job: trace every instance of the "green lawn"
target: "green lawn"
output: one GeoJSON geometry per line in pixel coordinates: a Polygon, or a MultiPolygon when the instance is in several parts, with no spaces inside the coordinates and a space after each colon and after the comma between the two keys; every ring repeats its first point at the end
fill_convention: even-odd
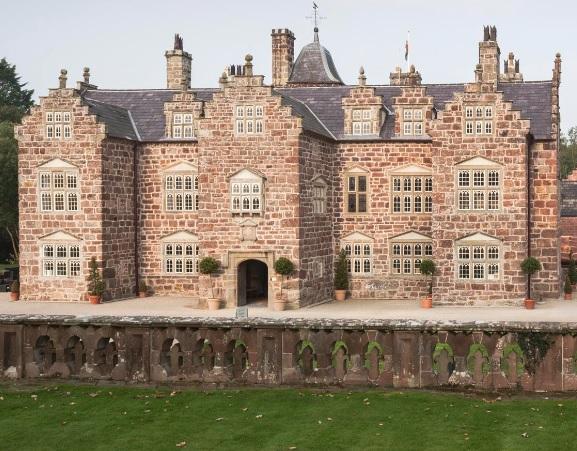
{"type": "Polygon", "coordinates": [[[53,385],[42,387],[0,385],[0,450],[169,450],[182,449],[233,450],[265,450],[316,449],[330,451],[339,449],[436,450],[561,450],[576,449],[577,399],[535,397],[498,400],[466,395],[410,391],[325,392],[293,389],[257,389],[209,391],[127,388],[122,387],[53,385]]]}

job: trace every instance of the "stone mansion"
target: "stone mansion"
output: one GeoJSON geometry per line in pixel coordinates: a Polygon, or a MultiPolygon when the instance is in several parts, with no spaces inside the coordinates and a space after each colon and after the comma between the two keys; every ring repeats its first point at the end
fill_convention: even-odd
{"type": "Polygon", "coordinates": [[[361,67],[356,85],[345,85],[328,50],[321,45],[318,30],[295,59],[295,35],[287,29],[272,30],[272,80],[268,85],[247,54],[243,65],[230,65],[218,78],[218,88],[191,88],[192,55],[183,49],[182,39],[176,35],[173,49],[166,51],[167,89],[102,90],[90,82],[89,68],[75,87],[67,87],[67,72],[62,69],[58,88],[51,89],[17,129],[19,152],[21,299],[85,301],[89,260],[95,256],[102,270],[108,300],[133,296],[140,280],[157,296],[191,296],[202,308],[212,285],[229,307],[264,299],[293,309],[333,298],[334,257],[344,248],[348,259],[352,298],[417,299],[426,293],[428,282],[419,272],[420,260],[431,257],[437,265],[433,291],[434,304],[517,304],[526,296],[527,282],[518,265],[528,254],[537,257],[544,267],[533,279],[534,292],[545,299],[559,296],[560,286],[558,167],[560,54],[555,59],[551,81],[525,81],[512,52],[502,66],[496,28],[485,27],[472,82],[456,84],[422,84],[420,71],[394,69],[387,84],[370,84],[361,67]],[[220,274],[210,278],[198,274],[198,260],[209,255],[221,262],[220,274]],[[273,262],[283,256],[295,263],[295,273],[284,281],[274,273],[273,262]]]}

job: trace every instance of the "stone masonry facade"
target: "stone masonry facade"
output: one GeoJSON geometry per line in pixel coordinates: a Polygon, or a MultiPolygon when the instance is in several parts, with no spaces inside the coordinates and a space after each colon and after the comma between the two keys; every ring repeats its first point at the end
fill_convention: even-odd
{"type": "Polygon", "coordinates": [[[330,53],[320,43],[318,28],[295,61],[294,34],[285,28],[272,31],[272,86],[254,72],[252,56],[247,55],[242,65],[231,65],[218,77],[218,88],[191,88],[192,55],[184,51],[182,39],[176,35],[173,49],[166,51],[167,89],[108,90],[91,84],[88,67],[76,88],[67,87],[67,72],[62,70],[58,88],[51,89],[16,130],[19,143],[21,297],[26,300],[85,301],[89,260],[95,256],[106,284],[105,300],[132,297],[142,280],[154,295],[190,297],[193,305],[204,308],[208,297],[220,297],[229,308],[259,299],[278,309],[303,307],[332,298],[335,259],[342,248],[348,256],[351,298],[417,299],[427,294],[429,280],[418,272],[421,260],[431,258],[438,268],[433,281],[433,301],[439,305],[519,304],[527,294],[527,280],[518,266],[529,255],[537,257],[544,267],[532,280],[533,292],[540,298],[557,298],[561,286],[560,215],[558,170],[560,55],[556,56],[551,81],[525,81],[513,54],[501,64],[496,28],[487,26],[479,46],[479,63],[474,69],[474,81],[458,84],[423,84],[421,74],[412,67],[405,73],[399,67],[390,73],[390,84],[369,84],[362,67],[355,86],[344,85],[330,53]],[[213,278],[198,274],[198,261],[207,255],[216,258],[222,266],[213,278]],[[294,262],[295,272],[285,279],[274,273],[273,263],[282,256],[294,262]]]}

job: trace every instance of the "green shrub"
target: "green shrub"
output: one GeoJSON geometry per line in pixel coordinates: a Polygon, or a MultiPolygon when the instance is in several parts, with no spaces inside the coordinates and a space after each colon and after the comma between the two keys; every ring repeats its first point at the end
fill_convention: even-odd
{"type": "Polygon", "coordinates": [[[275,261],[274,265],[274,269],[276,273],[281,275],[284,276],[289,276],[294,270],[294,264],[289,259],[284,257],[280,257],[279,259],[275,261]]]}
{"type": "Polygon", "coordinates": [[[572,287],[569,275],[567,275],[565,280],[564,287],[564,293],[567,294],[571,294],[572,292],[572,287]]]}
{"type": "Polygon", "coordinates": [[[218,272],[219,268],[220,268],[220,264],[217,260],[212,257],[205,257],[200,260],[199,265],[199,273],[210,276],[211,298],[214,298],[214,294],[212,280],[212,275],[218,272]]]}
{"type": "Polygon", "coordinates": [[[428,276],[431,276],[431,278],[429,286],[429,290],[428,294],[432,296],[433,276],[436,270],[436,266],[432,259],[425,259],[421,261],[420,266],[420,270],[421,274],[428,276]]]}
{"type": "Polygon", "coordinates": [[[539,261],[534,257],[527,257],[520,265],[522,271],[529,276],[541,270],[541,265],[539,261]]]}
{"type": "Polygon", "coordinates": [[[349,283],[347,265],[346,254],[344,250],[341,250],[338,256],[337,261],[335,267],[335,277],[334,284],[336,290],[347,290],[349,287],[349,283]]]}
{"type": "Polygon", "coordinates": [[[141,293],[143,293],[147,291],[147,287],[146,283],[142,280],[140,280],[138,284],[138,291],[141,293]]]}
{"type": "Polygon", "coordinates": [[[88,291],[90,295],[95,296],[102,296],[105,290],[105,285],[98,268],[98,264],[95,257],[92,257],[90,261],[89,267],[88,284],[88,291]]]}

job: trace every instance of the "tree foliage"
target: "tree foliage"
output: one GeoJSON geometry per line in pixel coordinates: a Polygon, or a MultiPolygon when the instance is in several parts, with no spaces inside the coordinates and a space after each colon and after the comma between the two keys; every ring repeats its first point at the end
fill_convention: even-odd
{"type": "Polygon", "coordinates": [[[21,119],[29,110],[33,103],[31,99],[34,90],[24,89],[25,83],[20,83],[20,78],[17,74],[15,66],[8,63],[4,57],[0,61],[0,178],[2,185],[0,192],[0,244],[5,248],[11,247],[14,260],[18,260],[18,149],[17,142],[14,136],[14,125],[20,123],[21,119]]]}
{"type": "Polygon", "coordinates": [[[344,250],[341,250],[338,256],[335,268],[335,277],[334,282],[336,290],[347,290],[349,287],[348,271],[347,267],[346,254],[344,250]]]}
{"type": "Polygon", "coordinates": [[[571,127],[566,137],[562,132],[561,136],[559,154],[559,167],[561,179],[565,179],[577,166],[577,127],[571,127]]]}

